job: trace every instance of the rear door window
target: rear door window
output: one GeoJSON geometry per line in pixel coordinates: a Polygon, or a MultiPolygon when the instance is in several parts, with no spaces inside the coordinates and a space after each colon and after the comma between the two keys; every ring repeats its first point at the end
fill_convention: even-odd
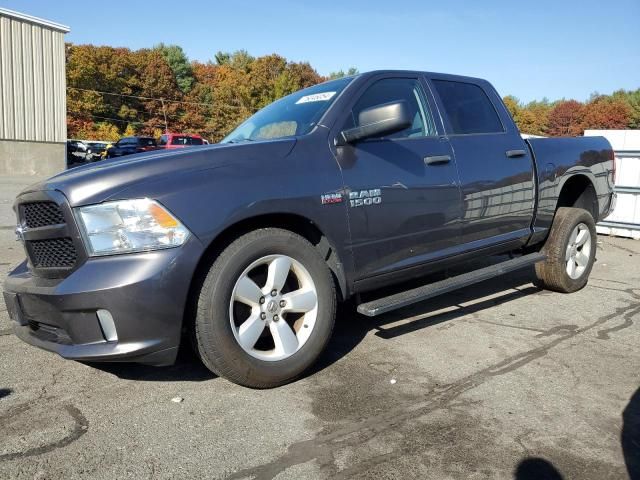
{"type": "Polygon", "coordinates": [[[504,132],[504,128],[492,103],[482,88],[474,84],[462,82],[439,80],[431,80],[441,100],[453,134],[467,134],[500,133],[504,132]]]}

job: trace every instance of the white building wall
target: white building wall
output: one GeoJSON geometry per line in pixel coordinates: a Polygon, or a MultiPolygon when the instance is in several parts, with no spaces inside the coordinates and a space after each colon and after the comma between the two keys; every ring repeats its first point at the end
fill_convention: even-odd
{"type": "Polygon", "coordinates": [[[49,175],[65,168],[66,125],[66,87],[64,34],[69,31],[68,27],[0,7],[0,174],[24,174],[49,175]],[[34,146],[35,142],[50,146],[34,146]]]}
{"type": "Polygon", "coordinates": [[[617,194],[617,202],[614,211],[602,222],[598,224],[597,229],[599,233],[640,239],[640,130],[586,130],[584,136],[603,136],[609,140],[615,152],[616,170],[616,181],[615,190],[617,194]]]}
{"type": "Polygon", "coordinates": [[[0,139],[5,140],[39,141],[46,142],[66,142],[66,96],[64,36],[68,29],[62,26],[46,22],[0,8],[0,62],[1,66],[0,85],[0,139]]]}

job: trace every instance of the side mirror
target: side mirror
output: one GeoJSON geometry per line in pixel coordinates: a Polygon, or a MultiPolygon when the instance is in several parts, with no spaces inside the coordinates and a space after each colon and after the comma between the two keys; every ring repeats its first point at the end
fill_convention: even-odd
{"type": "Polygon", "coordinates": [[[410,114],[408,105],[406,101],[402,100],[378,105],[362,110],[359,114],[358,122],[359,126],[351,129],[345,130],[339,133],[335,141],[336,146],[343,146],[356,141],[381,135],[390,134],[400,131],[412,125],[413,120],[410,114]]]}

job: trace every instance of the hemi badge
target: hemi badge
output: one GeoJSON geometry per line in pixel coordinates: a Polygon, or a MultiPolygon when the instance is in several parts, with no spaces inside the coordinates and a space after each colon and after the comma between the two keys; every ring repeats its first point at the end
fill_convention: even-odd
{"type": "Polygon", "coordinates": [[[330,194],[325,194],[321,195],[321,202],[323,205],[328,204],[340,203],[344,200],[341,193],[328,193],[330,194]]]}

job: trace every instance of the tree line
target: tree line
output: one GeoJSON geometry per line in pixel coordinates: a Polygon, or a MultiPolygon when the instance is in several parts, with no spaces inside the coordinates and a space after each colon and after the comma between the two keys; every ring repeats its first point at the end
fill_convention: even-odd
{"type": "Polygon", "coordinates": [[[640,89],[632,91],[619,90],[610,95],[592,94],[588,102],[582,102],[564,99],[553,102],[545,99],[524,104],[512,96],[508,96],[503,99],[521,132],[535,135],[552,136],[573,136],[582,135],[585,129],[640,129],[640,89]]]}
{"type": "MultiPolygon", "coordinates": [[[[282,96],[329,79],[359,73],[355,67],[322,77],[308,62],[292,62],[277,54],[255,57],[244,50],[233,52],[217,52],[212,60],[205,63],[189,60],[180,46],[160,44],[150,49],[134,50],[104,46],[66,44],[67,107],[68,137],[113,141],[124,135],[144,134],[159,137],[164,131],[196,133],[213,142],[218,141],[248,116],[282,96]]],[[[555,136],[580,135],[586,128],[640,128],[640,89],[633,91],[620,90],[610,95],[594,95],[585,103],[572,100],[549,101],[545,99],[524,104],[511,95],[504,98],[505,102],[521,131],[530,134],[555,136]]]]}

